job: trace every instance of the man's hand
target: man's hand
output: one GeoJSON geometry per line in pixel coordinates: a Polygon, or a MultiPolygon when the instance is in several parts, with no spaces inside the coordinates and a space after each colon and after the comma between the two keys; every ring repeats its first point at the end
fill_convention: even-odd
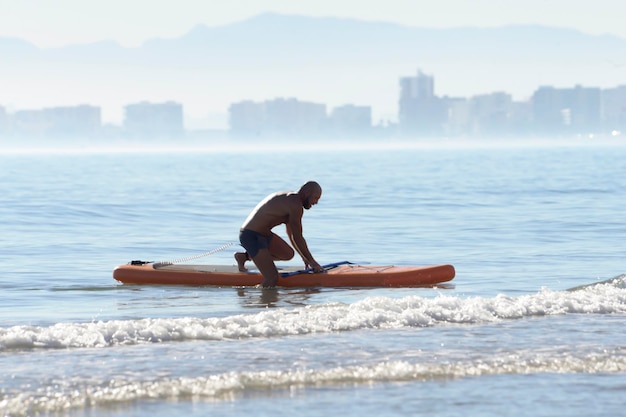
{"type": "MultiPolygon", "coordinates": [[[[322,266],[315,261],[314,261],[312,262],[311,262],[310,266],[313,270],[314,273],[325,273],[326,271],[322,266]]],[[[308,264],[307,267],[309,266],[308,264]]]]}

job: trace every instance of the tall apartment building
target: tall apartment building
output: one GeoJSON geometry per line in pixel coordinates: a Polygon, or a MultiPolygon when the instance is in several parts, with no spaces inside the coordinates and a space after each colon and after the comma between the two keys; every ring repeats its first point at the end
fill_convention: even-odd
{"type": "Polygon", "coordinates": [[[536,90],[532,97],[533,121],[535,131],[540,134],[596,133],[602,130],[601,89],[595,87],[589,88],[578,85],[573,88],[557,88],[550,86],[543,86],[536,90]]]}
{"type": "Polygon", "coordinates": [[[125,133],[130,137],[160,138],[165,137],[181,137],[184,133],[183,110],[183,105],[172,101],[162,103],[144,102],[126,105],[123,125],[125,133]]]}
{"type": "Polygon", "coordinates": [[[0,137],[2,137],[8,134],[9,130],[9,118],[7,113],[4,107],[0,105],[0,137]]]}
{"type": "Polygon", "coordinates": [[[605,133],[614,134],[626,134],[626,85],[622,85],[614,88],[606,89],[602,91],[602,117],[605,128],[605,133]]]}
{"type": "Polygon", "coordinates": [[[243,136],[254,136],[259,135],[263,132],[264,128],[265,111],[264,104],[248,100],[243,102],[234,103],[229,106],[229,119],[230,133],[234,136],[240,137],[243,136]]]}
{"type": "Polygon", "coordinates": [[[300,101],[294,98],[278,98],[260,103],[245,101],[232,104],[229,108],[229,119],[231,134],[238,136],[262,135],[267,136],[289,136],[295,139],[301,136],[314,136],[324,133],[327,125],[326,105],[322,104],[300,101]]]}
{"type": "Polygon", "coordinates": [[[404,135],[427,136],[437,136],[443,133],[445,125],[447,121],[447,107],[441,99],[435,95],[434,78],[419,71],[415,77],[401,77],[399,83],[400,87],[398,120],[400,133],[404,135]]]}
{"type": "Polygon", "coordinates": [[[512,95],[502,92],[496,92],[491,94],[475,95],[470,100],[470,115],[472,122],[471,133],[475,135],[487,136],[496,135],[505,135],[510,132],[511,128],[510,122],[513,105],[512,95]]]}
{"type": "Polygon", "coordinates": [[[367,135],[371,134],[372,124],[372,109],[368,106],[360,106],[349,104],[337,107],[332,110],[329,117],[329,127],[331,132],[336,135],[345,135],[349,136],[354,135],[367,135]]]}
{"type": "Polygon", "coordinates": [[[18,111],[13,115],[12,134],[19,136],[36,137],[66,137],[70,138],[81,137],[88,137],[98,134],[101,124],[101,111],[100,107],[88,105],[81,105],[77,106],[55,107],[36,110],[24,110],[18,111]]]}
{"type": "Polygon", "coordinates": [[[316,103],[300,101],[294,98],[287,99],[279,98],[265,102],[265,126],[268,131],[274,134],[300,134],[315,135],[323,133],[326,121],[326,105],[316,103]]]}

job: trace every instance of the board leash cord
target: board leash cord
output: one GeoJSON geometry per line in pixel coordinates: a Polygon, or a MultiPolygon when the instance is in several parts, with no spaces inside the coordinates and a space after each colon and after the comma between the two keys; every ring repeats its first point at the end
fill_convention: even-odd
{"type": "MultiPolygon", "coordinates": [[[[197,255],[187,257],[174,260],[153,262],[153,268],[156,269],[166,266],[171,265],[188,262],[205,257],[209,256],[224,250],[236,244],[236,242],[229,242],[219,247],[204,253],[197,255]]],[[[132,261],[131,264],[136,264],[134,263],[138,261],[132,261]]]]}

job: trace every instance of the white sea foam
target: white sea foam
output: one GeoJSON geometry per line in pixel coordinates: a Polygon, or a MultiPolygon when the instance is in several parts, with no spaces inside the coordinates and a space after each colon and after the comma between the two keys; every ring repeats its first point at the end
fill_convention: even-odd
{"type": "Polygon", "coordinates": [[[435,298],[412,296],[396,299],[385,297],[370,297],[351,304],[332,303],[293,309],[280,309],[245,315],[237,315],[221,318],[150,318],[135,320],[116,320],[85,323],[60,323],[50,326],[17,326],[0,329],[0,350],[43,348],[65,348],[98,347],[192,340],[220,340],[283,336],[383,328],[425,327],[454,324],[474,324],[536,316],[568,314],[626,314],[626,290],[621,279],[619,283],[614,282],[586,287],[576,291],[553,291],[544,289],[535,294],[513,297],[499,295],[492,298],[475,297],[470,298],[442,295],[435,298]]]}
{"type": "Polygon", "coordinates": [[[166,377],[153,380],[145,380],[124,378],[97,382],[92,379],[62,381],[33,390],[21,390],[13,392],[0,393],[0,409],[13,416],[23,416],[46,412],[56,412],[97,406],[101,407],[145,400],[215,400],[234,399],[245,392],[271,390],[305,389],[310,387],[349,386],[385,382],[413,382],[504,374],[511,375],[547,373],[615,373],[626,372],[626,352],[619,350],[581,353],[574,350],[568,351],[534,353],[527,351],[511,352],[469,361],[454,361],[417,363],[405,361],[388,361],[362,366],[345,366],[323,369],[296,369],[247,372],[231,372],[198,377],[166,377]]]}

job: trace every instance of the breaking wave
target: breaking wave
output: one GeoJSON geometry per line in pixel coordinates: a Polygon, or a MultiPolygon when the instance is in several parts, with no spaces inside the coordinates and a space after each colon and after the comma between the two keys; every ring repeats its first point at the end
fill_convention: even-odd
{"type": "Polygon", "coordinates": [[[345,366],[323,369],[283,370],[247,372],[231,372],[199,377],[160,378],[155,380],[148,380],[121,378],[112,380],[93,381],[94,378],[64,381],[33,390],[26,390],[7,395],[0,394],[0,408],[11,416],[24,416],[39,413],[67,411],[73,409],[79,409],[120,405],[137,401],[152,400],[232,400],[248,392],[334,386],[356,386],[373,383],[392,382],[414,382],[505,374],[512,375],[546,373],[617,373],[626,371],[626,353],[621,348],[616,350],[582,354],[574,351],[564,353],[544,352],[540,354],[524,352],[514,352],[480,360],[419,363],[404,361],[386,361],[364,366],[345,366]]]}
{"type": "Polygon", "coordinates": [[[535,294],[512,297],[501,295],[490,298],[449,296],[443,295],[433,298],[410,296],[399,299],[384,297],[370,297],[351,304],[334,303],[291,309],[280,309],[252,314],[243,314],[220,318],[152,318],[129,320],[96,321],[87,323],[59,323],[49,326],[16,326],[0,329],[0,351],[29,349],[90,348],[194,340],[227,340],[253,338],[265,338],[369,329],[380,329],[418,327],[457,324],[476,324],[529,317],[569,314],[626,314],[626,275],[605,282],[581,287],[566,291],[555,291],[544,289],[535,294]]]}

